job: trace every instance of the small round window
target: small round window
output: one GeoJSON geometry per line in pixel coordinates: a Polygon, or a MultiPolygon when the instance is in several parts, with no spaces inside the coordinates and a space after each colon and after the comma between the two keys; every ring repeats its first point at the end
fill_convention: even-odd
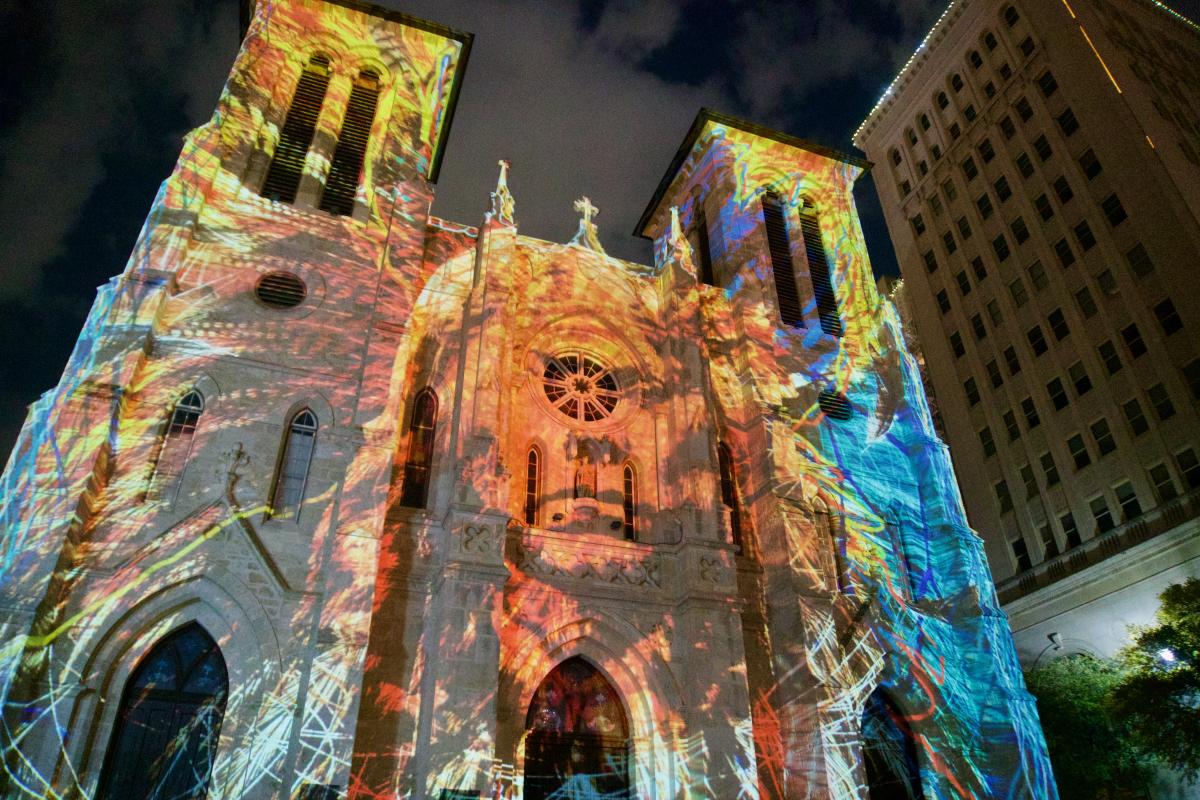
{"type": "Polygon", "coordinates": [[[555,409],[571,419],[583,422],[592,422],[606,419],[613,413],[620,399],[618,383],[611,370],[590,357],[578,352],[566,352],[550,359],[546,365],[543,375],[543,389],[547,398],[555,409]]]}
{"type": "Polygon", "coordinates": [[[255,288],[256,297],[265,305],[276,308],[292,308],[302,303],[306,296],[306,286],[296,275],[286,272],[271,272],[261,277],[255,288]]]}

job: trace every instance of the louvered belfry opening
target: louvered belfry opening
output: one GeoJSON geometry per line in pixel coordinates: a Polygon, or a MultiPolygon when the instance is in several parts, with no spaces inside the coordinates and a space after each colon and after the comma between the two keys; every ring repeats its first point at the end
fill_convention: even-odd
{"type": "Polygon", "coordinates": [[[832,284],[828,261],[824,248],[817,215],[814,209],[806,203],[800,216],[801,226],[816,303],[821,326],[824,333],[835,336],[843,336],[843,328],[836,296],[832,284]]]}
{"type": "Polygon", "coordinates": [[[345,117],[332,160],[320,206],[321,210],[340,215],[350,215],[353,210],[355,198],[364,163],[370,131],[375,115],[379,90],[379,78],[377,73],[366,69],[360,74],[351,91],[345,117]]]}
{"type": "Polygon", "coordinates": [[[329,82],[330,64],[328,57],[316,54],[310,60],[301,75],[261,192],[262,196],[279,202],[294,203],[299,186],[307,154],[313,139],[317,122],[329,82]]]}
{"type": "Polygon", "coordinates": [[[764,196],[762,203],[763,214],[772,266],[780,317],[783,324],[796,327],[803,327],[803,318],[798,290],[791,256],[789,239],[783,204],[780,198],[771,192],[764,196]]]}

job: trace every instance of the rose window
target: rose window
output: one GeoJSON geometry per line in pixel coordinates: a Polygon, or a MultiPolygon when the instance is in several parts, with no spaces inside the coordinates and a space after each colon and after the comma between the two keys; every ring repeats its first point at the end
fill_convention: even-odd
{"type": "Polygon", "coordinates": [[[578,352],[569,352],[549,359],[543,375],[543,388],[548,401],[561,413],[575,420],[589,422],[602,420],[610,416],[619,402],[619,387],[611,370],[593,359],[578,352]]]}

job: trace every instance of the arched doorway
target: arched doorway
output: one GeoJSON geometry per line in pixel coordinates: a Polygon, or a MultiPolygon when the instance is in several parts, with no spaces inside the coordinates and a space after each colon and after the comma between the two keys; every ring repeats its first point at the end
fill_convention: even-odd
{"type": "Polygon", "coordinates": [[[216,643],[200,625],[191,623],[161,640],[142,660],[125,684],[99,785],[97,800],[202,800],[207,794],[220,726],[222,722],[228,690],[226,666],[216,643]]]}
{"type": "Polygon", "coordinates": [[[876,689],[868,699],[862,715],[862,749],[870,800],[924,800],[915,742],[907,722],[894,704],[881,689],[876,689]]]}
{"type": "Polygon", "coordinates": [[[576,657],[564,661],[547,676],[534,694],[527,717],[524,775],[524,800],[624,800],[631,797],[630,765],[632,752],[626,715],[616,690],[598,670],[582,658],[576,657]]]}

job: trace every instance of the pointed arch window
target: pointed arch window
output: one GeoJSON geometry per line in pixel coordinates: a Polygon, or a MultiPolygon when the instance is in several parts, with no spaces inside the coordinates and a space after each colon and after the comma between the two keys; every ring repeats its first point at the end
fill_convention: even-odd
{"type": "Polygon", "coordinates": [[[179,800],[201,800],[206,797],[228,692],[227,668],[216,643],[200,625],[193,623],[164,638],[141,661],[128,680],[122,694],[97,791],[97,800],[138,800],[170,797],[179,800]]]}
{"type": "Polygon", "coordinates": [[[330,79],[330,59],[318,53],[311,58],[301,74],[275,149],[274,155],[261,191],[264,197],[283,203],[294,203],[299,186],[307,155],[315,133],[318,119],[330,79]]]}
{"type": "Polygon", "coordinates": [[[350,215],[353,211],[355,199],[363,169],[371,128],[376,112],[380,82],[379,74],[373,70],[364,70],[358,76],[351,90],[345,116],[331,162],[320,206],[321,210],[340,215],[350,215]]]}
{"type": "Polygon", "coordinates": [[[892,798],[908,800],[924,800],[925,796],[920,776],[920,764],[915,739],[907,720],[894,703],[881,688],[877,688],[867,699],[861,719],[861,734],[862,758],[869,798],[892,798]]]}
{"type": "Polygon", "coordinates": [[[824,246],[817,212],[814,206],[806,200],[800,215],[801,229],[820,323],[824,333],[839,337],[843,335],[843,328],[837,299],[832,282],[828,260],[824,246]]]}
{"type": "Polygon", "coordinates": [[[525,493],[524,517],[526,525],[533,526],[538,524],[540,500],[542,488],[542,480],[541,475],[542,461],[539,449],[535,446],[531,446],[527,454],[526,480],[525,493]]]}
{"type": "Polygon", "coordinates": [[[737,485],[731,452],[726,442],[718,442],[718,454],[721,495],[724,506],[729,509],[730,524],[733,543],[738,553],[743,552],[743,541],[737,485]]]}
{"type": "Polygon", "coordinates": [[[623,468],[623,526],[624,538],[631,541],[636,540],[637,528],[637,518],[638,490],[636,469],[633,464],[627,462],[623,468]]]}
{"type": "Polygon", "coordinates": [[[154,462],[149,494],[157,498],[181,476],[189,458],[193,439],[200,417],[204,410],[204,400],[199,391],[193,389],[184,394],[175,404],[168,419],[154,462]]]}
{"type": "Polygon", "coordinates": [[[849,594],[853,593],[849,578],[846,548],[846,538],[842,536],[833,516],[825,505],[819,502],[814,510],[814,520],[817,530],[818,538],[829,542],[833,558],[835,585],[838,592],[849,594]]]}
{"type": "Polygon", "coordinates": [[[298,519],[305,492],[318,426],[317,417],[307,408],[298,412],[292,419],[289,425],[273,498],[272,516],[298,519]]]}
{"type": "Polygon", "coordinates": [[[771,191],[763,195],[762,208],[765,228],[781,323],[785,325],[803,328],[803,317],[791,253],[791,248],[784,204],[781,198],[771,191]]]}
{"type": "Polygon", "coordinates": [[[431,465],[438,410],[438,402],[435,394],[430,388],[424,388],[414,399],[412,418],[401,500],[403,506],[414,508],[426,508],[431,474],[431,465]]]}
{"type": "Polygon", "coordinates": [[[900,590],[906,600],[911,601],[913,597],[913,587],[907,551],[905,547],[900,526],[900,517],[897,509],[890,509],[884,521],[889,544],[892,550],[895,573],[900,590]]]}

